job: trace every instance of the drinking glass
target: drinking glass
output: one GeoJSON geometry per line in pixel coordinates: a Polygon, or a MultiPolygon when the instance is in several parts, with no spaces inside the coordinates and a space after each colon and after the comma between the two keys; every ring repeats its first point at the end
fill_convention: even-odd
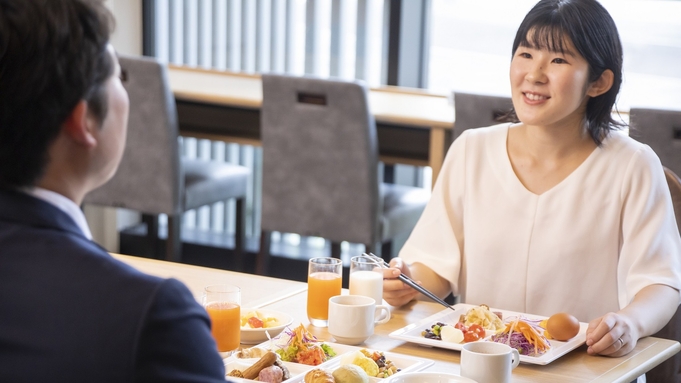
{"type": "Polygon", "coordinates": [[[342,278],[342,263],[340,259],[325,257],[313,258],[309,260],[308,279],[307,312],[309,321],[313,326],[320,327],[328,327],[328,307],[330,297],[341,294],[342,278]]]}
{"type": "Polygon", "coordinates": [[[223,352],[234,351],[240,346],[240,316],[241,294],[239,286],[224,284],[218,285],[210,285],[205,287],[204,306],[212,322],[211,329],[212,334],[217,344],[218,351],[223,352]]]}
{"type": "Polygon", "coordinates": [[[361,295],[373,298],[376,305],[381,305],[383,301],[382,299],[383,287],[383,278],[382,269],[377,261],[368,256],[356,256],[351,258],[349,285],[349,293],[352,295],[361,295]]]}

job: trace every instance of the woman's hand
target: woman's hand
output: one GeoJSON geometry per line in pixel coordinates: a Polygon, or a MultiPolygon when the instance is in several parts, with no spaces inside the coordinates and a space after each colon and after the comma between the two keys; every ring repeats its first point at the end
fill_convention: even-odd
{"type": "MultiPolygon", "coordinates": [[[[393,258],[390,262],[390,268],[383,270],[383,297],[386,301],[389,304],[396,307],[402,306],[416,298],[420,293],[397,278],[402,273],[411,277],[411,273],[408,267],[401,258],[393,258]]],[[[420,284],[417,280],[416,282],[420,284]]]]}
{"type": "Polygon", "coordinates": [[[600,355],[617,357],[625,355],[632,351],[636,345],[640,336],[636,327],[626,315],[619,313],[609,313],[590,322],[586,332],[586,344],[588,347],[587,352],[591,355],[600,355]]]}

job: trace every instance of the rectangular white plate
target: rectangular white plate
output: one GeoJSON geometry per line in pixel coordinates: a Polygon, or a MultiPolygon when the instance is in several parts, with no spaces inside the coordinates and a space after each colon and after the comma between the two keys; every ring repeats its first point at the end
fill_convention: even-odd
{"type": "MultiPolygon", "coordinates": [[[[374,349],[363,347],[358,347],[328,342],[324,342],[333,348],[337,356],[317,366],[312,366],[295,363],[284,362],[291,374],[292,378],[283,382],[290,383],[298,383],[304,381],[304,375],[309,371],[315,368],[321,368],[331,373],[340,366],[342,356],[346,354],[356,352],[364,348],[373,352],[374,349]]],[[[413,372],[420,371],[435,363],[431,360],[380,350],[375,350],[383,352],[387,359],[392,361],[394,365],[401,370],[392,376],[405,372],[413,372]]],[[[227,373],[235,368],[243,369],[248,367],[257,361],[257,359],[239,359],[233,356],[224,359],[227,373]]],[[[269,341],[257,346],[268,349],[271,346],[269,341]]],[[[371,383],[378,383],[384,380],[380,378],[370,378],[371,383]]],[[[237,381],[249,382],[252,380],[240,379],[237,381]]]]}
{"type": "MultiPolygon", "coordinates": [[[[402,340],[424,346],[442,348],[461,351],[463,344],[458,343],[444,342],[440,340],[430,339],[424,338],[421,334],[424,330],[428,329],[437,322],[441,322],[453,325],[459,321],[460,316],[476,305],[462,304],[452,306],[456,310],[445,309],[417,323],[412,324],[392,332],[389,336],[393,338],[402,340]]],[[[531,364],[546,365],[585,343],[587,323],[580,323],[580,330],[577,336],[565,342],[554,340],[549,340],[551,347],[547,352],[540,356],[534,356],[520,355],[520,362],[531,364]]],[[[530,319],[546,319],[546,317],[492,308],[490,310],[501,312],[504,319],[519,316],[530,319]]]]}

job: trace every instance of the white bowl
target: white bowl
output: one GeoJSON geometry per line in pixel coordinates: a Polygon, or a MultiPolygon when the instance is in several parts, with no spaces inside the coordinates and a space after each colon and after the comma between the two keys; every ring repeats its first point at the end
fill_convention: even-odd
{"type": "Polygon", "coordinates": [[[241,311],[243,315],[253,311],[257,311],[265,317],[275,317],[280,325],[264,328],[257,328],[241,327],[241,344],[258,344],[268,340],[267,333],[269,334],[270,338],[274,338],[282,332],[285,327],[290,326],[294,319],[288,314],[279,311],[267,309],[243,309],[242,307],[241,311]]]}
{"type": "Polygon", "coordinates": [[[390,378],[386,378],[385,383],[478,383],[471,379],[452,374],[435,372],[413,372],[411,373],[403,373],[390,378]]]}

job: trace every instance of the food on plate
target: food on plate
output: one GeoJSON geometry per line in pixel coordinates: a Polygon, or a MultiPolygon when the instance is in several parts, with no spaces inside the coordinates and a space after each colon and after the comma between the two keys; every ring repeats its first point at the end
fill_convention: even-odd
{"type": "Polygon", "coordinates": [[[321,369],[313,369],[307,373],[304,377],[304,383],[335,383],[333,376],[329,373],[321,369]]]}
{"type": "Polygon", "coordinates": [[[541,333],[541,328],[538,324],[539,321],[534,321],[522,318],[518,318],[507,323],[505,328],[500,332],[492,336],[490,340],[496,342],[506,344],[513,348],[517,349],[521,355],[534,356],[540,356],[550,349],[550,342],[541,333]]]}
{"type": "Polygon", "coordinates": [[[475,324],[481,326],[484,330],[489,330],[493,332],[497,332],[501,330],[505,327],[501,317],[501,313],[492,312],[488,306],[483,304],[479,306],[469,309],[466,314],[462,315],[459,321],[466,326],[470,326],[475,324]]]}
{"type": "Polygon", "coordinates": [[[260,311],[256,310],[252,310],[240,316],[241,328],[269,328],[281,325],[279,321],[276,317],[267,316],[260,311]]]}
{"type": "Polygon", "coordinates": [[[286,329],[284,335],[289,337],[285,344],[275,351],[283,361],[292,362],[316,366],[335,356],[335,351],[327,344],[320,341],[313,335],[308,332],[302,324],[294,330],[286,329]]]}
{"type": "Polygon", "coordinates": [[[461,322],[456,323],[454,326],[441,322],[437,322],[421,333],[424,338],[439,340],[456,343],[466,343],[476,341],[485,338],[486,334],[485,330],[481,325],[475,324],[468,326],[461,322]]]}
{"type": "Polygon", "coordinates": [[[235,369],[231,370],[227,375],[228,376],[250,379],[257,379],[261,381],[279,383],[290,378],[290,373],[284,364],[279,359],[278,355],[274,352],[268,351],[261,358],[248,368],[242,371],[235,369]]]}
{"type": "Polygon", "coordinates": [[[540,325],[547,330],[549,337],[561,341],[566,341],[572,338],[578,334],[580,329],[579,321],[572,315],[565,313],[557,313],[548,318],[546,321],[542,321],[540,325]]]}
{"type": "Polygon", "coordinates": [[[334,379],[335,383],[369,383],[369,376],[363,369],[356,365],[352,364],[347,364],[340,367],[333,371],[332,375],[334,379]]]}
{"type": "Polygon", "coordinates": [[[240,348],[235,354],[236,357],[240,359],[256,358],[260,358],[265,355],[268,351],[268,350],[258,347],[252,347],[250,348],[240,348]]]}
{"type": "Polygon", "coordinates": [[[386,378],[401,370],[395,366],[392,361],[387,359],[383,353],[378,351],[372,351],[365,349],[361,349],[361,350],[343,355],[340,364],[342,366],[352,364],[357,366],[364,370],[369,377],[386,378]]]}

